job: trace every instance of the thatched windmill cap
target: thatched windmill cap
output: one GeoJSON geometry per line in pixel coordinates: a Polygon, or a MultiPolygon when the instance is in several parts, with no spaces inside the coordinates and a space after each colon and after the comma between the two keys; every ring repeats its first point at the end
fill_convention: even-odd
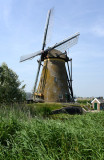
{"type": "Polygon", "coordinates": [[[57,58],[62,59],[66,61],[67,55],[66,54],[59,51],[59,50],[54,49],[50,51],[48,51],[47,58],[57,58]]]}

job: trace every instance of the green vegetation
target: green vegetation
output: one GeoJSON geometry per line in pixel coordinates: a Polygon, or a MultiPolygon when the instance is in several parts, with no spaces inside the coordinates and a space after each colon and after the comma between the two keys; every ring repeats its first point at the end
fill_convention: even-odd
{"type": "MultiPolygon", "coordinates": [[[[62,114],[52,115],[50,111],[62,108],[64,106],[61,104],[54,104],[52,103],[48,104],[42,103],[44,104],[19,104],[20,102],[24,102],[25,97],[24,86],[20,87],[21,83],[18,79],[17,74],[10,69],[4,62],[0,68],[0,160],[83,160],[104,160],[104,112],[96,113],[89,113],[85,115],[76,115],[62,114]]],[[[77,101],[81,104],[79,106],[86,107],[87,101],[77,101]]],[[[70,104],[72,106],[76,104],[70,104]]]]}
{"type": "Polygon", "coordinates": [[[85,105],[88,103],[92,103],[91,102],[90,100],[77,100],[78,103],[85,105]]]}
{"type": "Polygon", "coordinates": [[[0,68],[0,103],[11,104],[13,104],[15,102],[19,102],[24,101],[25,97],[25,94],[24,89],[25,85],[21,87],[19,86],[21,86],[21,82],[18,79],[18,77],[16,73],[9,68],[8,67],[5,63],[3,63],[0,68]]]}
{"type": "Polygon", "coordinates": [[[82,100],[78,100],[77,103],[80,104],[81,107],[88,111],[88,110],[92,110],[93,108],[91,106],[91,100],[88,100],[84,99],[82,100]]]}
{"type": "Polygon", "coordinates": [[[51,110],[63,107],[59,103],[58,105],[54,104],[34,104],[30,105],[23,105],[21,106],[15,105],[11,107],[9,106],[1,106],[0,109],[0,160],[83,160],[104,160],[104,112],[94,113],[89,113],[85,115],[68,115],[62,114],[55,116],[49,114],[51,110]]]}

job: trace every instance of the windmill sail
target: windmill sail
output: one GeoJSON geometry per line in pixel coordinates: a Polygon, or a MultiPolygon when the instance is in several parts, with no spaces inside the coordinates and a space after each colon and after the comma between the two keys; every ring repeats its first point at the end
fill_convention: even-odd
{"type": "Polygon", "coordinates": [[[46,42],[46,45],[51,41],[52,33],[54,21],[54,16],[53,18],[54,12],[54,8],[52,8],[51,11],[51,13],[49,21],[47,35],[46,40],[45,44],[46,42]]]}
{"type": "Polygon", "coordinates": [[[52,9],[50,9],[48,13],[48,15],[46,23],[44,35],[43,42],[42,50],[44,50],[44,49],[46,45],[47,37],[49,28],[50,22],[52,11],[52,9]]]}
{"type": "MultiPolygon", "coordinates": [[[[49,25],[51,14],[51,10],[49,10],[46,24],[44,35],[43,41],[42,50],[44,53],[44,49],[46,45],[47,33],[48,33],[49,25]]],[[[34,88],[34,93],[36,91],[37,81],[38,83],[38,78],[41,66],[41,64],[42,54],[41,54],[38,66],[37,75],[36,76],[34,88]]]]}
{"type": "Polygon", "coordinates": [[[37,56],[42,54],[44,52],[41,50],[39,51],[38,51],[34,53],[26,55],[20,57],[20,62],[27,61],[25,60],[31,59],[37,56]]]}
{"type": "Polygon", "coordinates": [[[78,35],[72,39],[68,39],[70,40],[62,44],[55,48],[56,49],[62,52],[62,53],[66,50],[70,48],[78,42],[79,35],[78,35]]]}
{"type": "Polygon", "coordinates": [[[56,49],[61,51],[62,53],[62,49],[64,51],[69,48],[73,46],[73,45],[77,43],[79,35],[81,34],[79,32],[66,39],[58,43],[57,43],[53,46],[45,50],[45,51],[49,51],[53,49],[56,49]]]}

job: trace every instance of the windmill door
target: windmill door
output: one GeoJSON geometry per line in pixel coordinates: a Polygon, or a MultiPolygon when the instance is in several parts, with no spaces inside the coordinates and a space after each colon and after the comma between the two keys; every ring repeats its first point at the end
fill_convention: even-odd
{"type": "Polygon", "coordinates": [[[94,110],[97,110],[97,103],[94,103],[94,110]]]}

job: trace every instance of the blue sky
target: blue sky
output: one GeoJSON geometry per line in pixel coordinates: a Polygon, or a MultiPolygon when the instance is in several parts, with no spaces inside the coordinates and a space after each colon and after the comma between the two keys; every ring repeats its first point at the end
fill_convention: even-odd
{"type": "Polygon", "coordinates": [[[31,53],[41,49],[42,45],[43,36],[46,19],[47,13],[50,8],[54,7],[54,14],[51,41],[47,46],[47,47],[56,43],[64,39],[77,32],[81,32],[80,33],[78,44],[69,49],[69,55],[73,60],[73,84],[74,94],[77,96],[89,97],[90,96],[104,96],[104,1],[102,0],[41,0],[0,0],[0,66],[4,61],[12,69],[18,74],[20,80],[26,84],[26,91],[32,91],[34,84],[37,68],[37,60],[39,57],[27,61],[22,63],[19,63],[20,56],[31,53]]]}

